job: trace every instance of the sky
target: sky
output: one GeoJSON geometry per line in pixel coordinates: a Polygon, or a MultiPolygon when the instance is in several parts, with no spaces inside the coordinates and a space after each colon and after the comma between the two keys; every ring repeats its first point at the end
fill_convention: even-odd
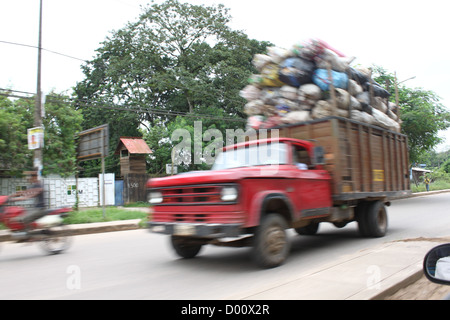
{"type": "MultiPolygon", "coordinates": [[[[279,0],[275,1],[261,0],[179,0],[193,4],[216,5],[222,2],[229,10],[232,20],[229,26],[233,29],[245,32],[250,38],[270,42],[279,47],[288,48],[297,43],[312,38],[322,39],[333,47],[347,55],[356,57],[353,64],[368,67],[374,64],[396,74],[400,82],[406,80],[403,84],[411,88],[418,87],[435,92],[441,99],[442,104],[450,110],[450,96],[448,76],[450,72],[450,42],[444,37],[450,26],[447,9],[449,3],[445,0],[418,1],[414,0],[382,0],[372,1],[350,0],[279,0]]],[[[134,21],[151,0],[43,0],[42,48],[47,49],[42,52],[42,90],[44,94],[53,91],[60,93],[70,93],[73,86],[84,78],[81,70],[82,60],[90,60],[95,57],[96,51],[111,32],[125,27],[126,23],[134,21]]],[[[0,5],[0,87],[25,92],[35,93],[37,86],[37,49],[9,43],[15,43],[38,47],[39,0],[1,0],[0,5]]],[[[440,135],[446,140],[439,146],[438,151],[450,149],[450,130],[440,135]]]]}

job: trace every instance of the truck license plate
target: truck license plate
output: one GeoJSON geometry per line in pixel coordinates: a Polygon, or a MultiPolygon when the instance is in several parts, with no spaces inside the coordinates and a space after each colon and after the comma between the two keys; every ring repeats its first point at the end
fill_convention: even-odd
{"type": "Polygon", "coordinates": [[[193,225],[187,224],[178,224],[174,226],[174,235],[183,236],[187,236],[195,234],[195,228],[193,225]]]}

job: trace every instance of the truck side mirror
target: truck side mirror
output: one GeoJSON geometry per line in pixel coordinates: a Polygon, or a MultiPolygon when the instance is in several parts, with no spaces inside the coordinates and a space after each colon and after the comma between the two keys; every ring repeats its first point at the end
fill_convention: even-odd
{"type": "Polygon", "coordinates": [[[450,285],[450,243],[446,244],[440,245],[430,250],[426,255],[424,259],[423,268],[424,273],[427,279],[435,283],[442,284],[450,285]]]}
{"type": "Polygon", "coordinates": [[[312,161],[314,165],[321,165],[325,164],[325,152],[323,147],[321,146],[315,146],[313,150],[313,157],[312,161]]]}

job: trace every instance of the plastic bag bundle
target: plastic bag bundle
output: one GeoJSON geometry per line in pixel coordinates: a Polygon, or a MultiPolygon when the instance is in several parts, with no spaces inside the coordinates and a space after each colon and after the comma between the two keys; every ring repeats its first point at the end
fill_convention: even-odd
{"type": "Polygon", "coordinates": [[[268,117],[261,125],[260,128],[270,129],[271,128],[276,127],[282,124],[281,117],[277,115],[276,115],[268,117]]]}
{"type": "Polygon", "coordinates": [[[256,100],[260,98],[261,94],[261,89],[254,85],[247,85],[245,88],[240,91],[240,96],[247,100],[248,101],[256,100]]]}
{"type": "Polygon", "coordinates": [[[357,97],[351,96],[350,95],[350,100],[349,109],[352,110],[357,110],[361,111],[362,109],[361,103],[355,98],[357,97]]]}
{"type": "Polygon", "coordinates": [[[374,97],[373,103],[373,107],[377,109],[385,114],[387,114],[388,109],[387,105],[386,105],[381,97],[374,97]]]}
{"type": "Polygon", "coordinates": [[[248,127],[255,128],[271,128],[281,125],[307,121],[332,116],[346,117],[399,132],[401,120],[397,116],[398,106],[388,101],[390,93],[371,79],[371,71],[366,68],[354,68],[349,65],[355,58],[346,56],[323,41],[318,39],[311,39],[295,45],[288,50],[277,47],[269,47],[266,54],[258,54],[254,55],[252,62],[258,73],[251,76],[248,85],[241,90],[240,94],[247,102],[244,107],[244,112],[249,116],[248,127]]]}
{"type": "Polygon", "coordinates": [[[272,105],[276,105],[278,99],[283,97],[280,91],[280,88],[276,88],[270,87],[271,88],[266,88],[261,91],[261,94],[260,99],[266,104],[272,105]]]}
{"type": "Polygon", "coordinates": [[[354,60],[354,57],[340,57],[332,51],[328,49],[324,49],[323,53],[315,57],[315,60],[317,68],[327,69],[328,63],[330,64],[332,70],[334,70],[340,72],[346,72],[346,71],[349,67],[350,63],[354,60]]]}
{"type": "Polygon", "coordinates": [[[311,82],[311,76],[315,68],[315,66],[313,62],[300,58],[288,58],[280,65],[279,78],[281,81],[291,86],[298,87],[303,84],[311,82]]]}
{"type": "Polygon", "coordinates": [[[268,55],[274,63],[279,64],[286,59],[292,56],[292,52],[288,50],[282,48],[276,47],[269,47],[268,49],[267,47],[268,55]]]}
{"type": "Polygon", "coordinates": [[[336,91],[336,106],[341,109],[348,110],[350,103],[350,94],[345,90],[337,88],[335,91],[336,91]]]}
{"type": "Polygon", "coordinates": [[[248,115],[250,116],[257,115],[261,114],[262,109],[261,109],[264,105],[264,103],[260,100],[255,100],[248,102],[244,107],[244,112],[248,115]]]}
{"type": "Polygon", "coordinates": [[[317,56],[323,52],[325,48],[324,47],[320,41],[316,39],[311,39],[304,42],[299,43],[293,46],[292,51],[294,54],[305,59],[312,60],[317,56]]]}
{"type": "Polygon", "coordinates": [[[399,123],[398,123],[392,119],[386,114],[376,109],[373,109],[373,113],[372,115],[374,120],[373,124],[387,129],[390,130],[398,132],[400,131],[400,127],[399,123]]]}
{"type": "Polygon", "coordinates": [[[282,122],[288,124],[294,123],[303,122],[311,120],[310,113],[309,111],[293,111],[288,114],[281,119],[282,122]]]}
{"type": "Polygon", "coordinates": [[[281,98],[276,100],[276,105],[284,106],[289,110],[293,110],[291,111],[297,110],[299,109],[299,105],[301,105],[296,101],[291,100],[289,99],[281,98]]]}
{"type": "Polygon", "coordinates": [[[374,121],[372,116],[365,112],[357,110],[353,110],[351,111],[350,112],[351,118],[357,121],[358,121],[369,124],[373,124],[374,121]]]}
{"type": "Polygon", "coordinates": [[[350,79],[348,82],[348,91],[352,96],[356,96],[361,93],[363,92],[363,88],[354,80],[350,79]]]}
{"type": "Polygon", "coordinates": [[[278,115],[282,117],[289,113],[291,110],[289,106],[285,104],[281,103],[279,104],[277,104],[276,107],[278,115]]]}
{"type": "Polygon", "coordinates": [[[247,121],[247,128],[259,129],[264,122],[264,117],[259,115],[255,115],[257,116],[250,116],[247,121]]]}
{"type": "Polygon", "coordinates": [[[252,61],[253,66],[259,71],[260,71],[268,64],[272,62],[273,62],[271,57],[267,55],[263,54],[255,54],[252,61]]]}
{"type": "Polygon", "coordinates": [[[370,82],[366,82],[364,85],[364,86],[368,92],[369,91],[371,86],[373,91],[374,96],[385,98],[388,98],[390,95],[390,93],[378,84],[374,82],[372,82],[372,85],[370,82]]]}
{"type": "Polygon", "coordinates": [[[389,109],[388,109],[386,113],[389,117],[395,121],[398,121],[398,116],[389,109]]]}
{"type": "Polygon", "coordinates": [[[349,68],[348,68],[347,72],[350,79],[355,81],[357,84],[362,85],[368,82],[369,80],[369,79],[364,72],[361,71],[351,67],[349,68]]]}
{"type": "Polygon", "coordinates": [[[288,99],[293,100],[293,101],[298,100],[298,92],[297,88],[288,85],[284,85],[286,86],[281,87],[280,91],[280,95],[284,98],[288,99]]]}
{"type": "Polygon", "coordinates": [[[334,112],[332,107],[327,101],[323,100],[319,100],[316,104],[311,112],[311,117],[314,119],[318,119],[323,118],[334,115],[333,112],[334,112]]]}
{"type": "Polygon", "coordinates": [[[298,95],[306,99],[317,100],[321,99],[322,95],[321,89],[316,85],[314,84],[303,84],[298,90],[298,95]]]}
{"type": "Polygon", "coordinates": [[[265,117],[267,118],[278,114],[277,111],[276,106],[272,105],[264,104],[260,109],[261,114],[265,117]]]}
{"type": "Polygon", "coordinates": [[[300,87],[298,91],[298,100],[301,106],[302,111],[303,110],[311,110],[314,106],[318,100],[322,99],[322,92],[319,87],[314,84],[305,84],[300,87]]]}
{"type": "Polygon", "coordinates": [[[329,77],[328,69],[316,69],[313,74],[312,79],[314,83],[318,86],[324,91],[329,91],[331,82],[335,88],[347,89],[348,83],[348,77],[346,73],[339,72],[331,70],[332,77],[332,81],[329,77]]]}
{"type": "Polygon", "coordinates": [[[261,74],[259,85],[273,87],[279,87],[283,85],[284,83],[280,81],[278,74],[279,68],[279,66],[273,63],[269,63],[262,69],[261,74]]]}

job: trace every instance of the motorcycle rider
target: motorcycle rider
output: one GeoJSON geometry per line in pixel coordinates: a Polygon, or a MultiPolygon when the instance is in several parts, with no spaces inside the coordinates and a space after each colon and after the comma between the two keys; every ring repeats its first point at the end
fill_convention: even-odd
{"type": "Polygon", "coordinates": [[[30,224],[34,221],[42,217],[46,214],[46,210],[44,198],[44,191],[43,186],[38,177],[38,171],[30,171],[24,173],[28,175],[29,181],[31,185],[25,190],[19,191],[12,195],[13,201],[23,201],[33,199],[31,207],[27,208],[24,214],[20,216],[14,218],[11,220],[18,222],[23,223],[28,226],[30,224]]]}

